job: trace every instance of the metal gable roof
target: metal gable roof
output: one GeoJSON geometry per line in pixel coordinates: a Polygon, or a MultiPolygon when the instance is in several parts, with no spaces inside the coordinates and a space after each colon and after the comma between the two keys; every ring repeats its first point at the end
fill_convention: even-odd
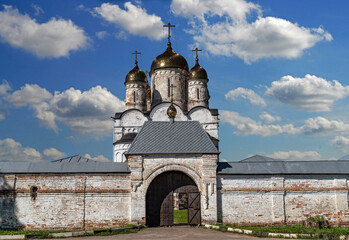
{"type": "Polygon", "coordinates": [[[206,153],[218,154],[219,152],[208,135],[199,122],[195,121],[176,121],[172,123],[168,121],[146,121],[131,145],[127,153],[128,154],[183,154],[206,153]]]}

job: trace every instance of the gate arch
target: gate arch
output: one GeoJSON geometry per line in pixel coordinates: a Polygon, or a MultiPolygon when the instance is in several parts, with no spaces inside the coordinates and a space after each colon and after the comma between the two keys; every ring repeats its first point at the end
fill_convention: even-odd
{"type": "Polygon", "coordinates": [[[166,171],[156,176],[149,184],[146,195],[146,224],[151,227],[156,226],[168,226],[174,224],[173,217],[173,193],[186,193],[188,196],[188,224],[201,224],[200,197],[199,188],[193,179],[186,174],[180,171],[166,171]]]}

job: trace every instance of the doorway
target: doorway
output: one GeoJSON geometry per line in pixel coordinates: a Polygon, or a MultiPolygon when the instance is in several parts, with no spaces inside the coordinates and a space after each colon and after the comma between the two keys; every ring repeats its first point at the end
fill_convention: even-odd
{"type": "Polygon", "coordinates": [[[194,181],[187,175],[178,171],[168,171],[170,172],[165,172],[156,177],[151,183],[148,188],[146,196],[146,224],[151,227],[158,226],[171,226],[175,224],[189,224],[194,225],[201,224],[200,197],[200,193],[198,188],[194,181]]]}

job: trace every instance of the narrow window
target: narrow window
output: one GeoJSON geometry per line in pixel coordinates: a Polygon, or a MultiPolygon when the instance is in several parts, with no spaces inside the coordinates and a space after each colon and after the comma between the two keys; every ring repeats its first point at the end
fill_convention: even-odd
{"type": "Polygon", "coordinates": [[[134,90],[133,95],[133,101],[136,102],[136,94],[134,90]]]}
{"type": "Polygon", "coordinates": [[[200,95],[198,87],[196,90],[197,96],[198,101],[200,99],[200,95]]]}
{"type": "Polygon", "coordinates": [[[37,186],[31,186],[30,189],[30,195],[32,200],[35,201],[37,197],[37,190],[38,190],[37,186]]]}
{"type": "Polygon", "coordinates": [[[170,82],[170,78],[168,78],[168,97],[172,96],[171,95],[171,89],[170,82]]]}

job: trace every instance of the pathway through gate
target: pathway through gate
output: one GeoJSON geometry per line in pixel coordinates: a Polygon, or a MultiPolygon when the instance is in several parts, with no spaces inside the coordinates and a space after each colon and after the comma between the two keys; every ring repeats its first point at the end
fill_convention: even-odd
{"type": "Polygon", "coordinates": [[[188,197],[187,209],[188,207],[188,224],[194,224],[196,225],[201,223],[200,198],[200,193],[198,188],[195,183],[190,177],[183,173],[178,171],[169,171],[161,174],[154,179],[149,186],[146,197],[146,224],[149,226],[170,226],[174,225],[174,200],[173,198],[174,194],[186,194],[188,197]]]}

